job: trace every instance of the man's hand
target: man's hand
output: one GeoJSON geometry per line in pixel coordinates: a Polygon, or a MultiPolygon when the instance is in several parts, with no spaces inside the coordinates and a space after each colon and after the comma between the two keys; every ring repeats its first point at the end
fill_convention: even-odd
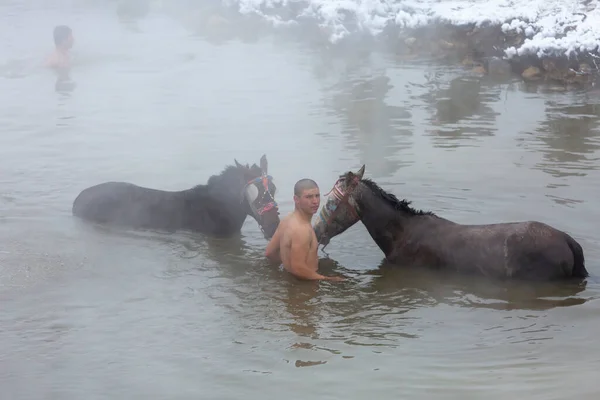
{"type": "Polygon", "coordinates": [[[347,279],[341,276],[332,276],[330,277],[324,277],[324,279],[331,281],[337,282],[341,281],[345,281],[347,279]]]}

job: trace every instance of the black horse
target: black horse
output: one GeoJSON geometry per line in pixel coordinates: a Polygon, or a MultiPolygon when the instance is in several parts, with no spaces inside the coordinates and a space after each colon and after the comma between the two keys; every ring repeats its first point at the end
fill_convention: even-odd
{"type": "Polygon", "coordinates": [[[516,222],[481,225],[462,225],[437,216],[433,213],[412,209],[409,201],[397,199],[394,195],[383,191],[375,182],[363,178],[365,166],[355,173],[348,172],[341,176],[333,187],[314,227],[315,232],[320,244],[327,245],[332,237],[340,234],[360,220],[389,262],[395,264],[446,269],[497,278],[509,278],[531,280],[549,280],[588,277],[582,247],[568,234],[543,223],[535,221],[516,222]]]}
{"type": "Polygon", "coordinates": [[[260,158],[260,165],[244,166],[235,161],[235,166],[227,166],[220,175],[211,176],[206,185],[198,185],[190,189],[179,191],[165,191],[142,187],[130,183],[120,182],[107,182],[83,190],[74,201],[72,209],[73,215],[88,220],[104,224],[137,228],[165,230],[171,232],[178,230],[185,230],[223,237],[228,237],[240,232],[247,215],[252,216],[258,223],[266,239],[270,239],[279,225],[279,212],[275,197],[276,187],[268,173],[268,164],[265,154],[260,158]]]}

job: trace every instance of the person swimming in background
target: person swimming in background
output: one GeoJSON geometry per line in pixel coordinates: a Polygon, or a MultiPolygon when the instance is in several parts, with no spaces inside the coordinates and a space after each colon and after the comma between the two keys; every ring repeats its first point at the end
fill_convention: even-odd
{"type": "Polygon", "coordinates": [[[74,40],[71,28],[65,25],[55,26],[53,33],[55,46],[54,52],[46,59],[45,64],[46,67],[60,69],[68,69],[70,66],[69,50],[73,47],[74,40]]]}

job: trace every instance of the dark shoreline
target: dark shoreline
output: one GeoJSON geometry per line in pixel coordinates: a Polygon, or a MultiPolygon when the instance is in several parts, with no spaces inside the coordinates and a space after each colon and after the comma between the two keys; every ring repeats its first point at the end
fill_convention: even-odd
{"type": "Polygon", "coordinates": [[[570,56],[564,55],[564,51],[557,51],[553,54],[541,57],[531,54],[509,58],[505,55],[505,50],[514,47],[519,47],[524,41],[524,36],[513,32],[504,33],[500,25],[488,25],[478,26],[474,24],[459,26],[447,24],[437,24],[439,25],[385,34],[385,41],[387,49],[403,57],[431,57],[449,63],[460,64],[474,72],[495,77],[519,75],[523,81],[563,85],[568,89],[591,89],[600,83],[600,54],[597,49],[593,52],[578,53],[570,56]]]}

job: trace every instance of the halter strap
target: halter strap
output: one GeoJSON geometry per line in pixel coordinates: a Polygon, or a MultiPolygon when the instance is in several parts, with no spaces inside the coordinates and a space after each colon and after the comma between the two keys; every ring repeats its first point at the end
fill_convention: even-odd
{"type": "Polygon", "coordinates": [[[322,208],[322,212],[319,215],[321,219],[325,224],[325,228],[326,230],[336,214],[339,210],[341,205],[346,204],[352,214],[356,219],[361,219],[355,207],[349,202],[349,198],[352,193],[358,184],[359,180],[356,176],[352,182],[351,188],[344,193],[339,187],[339,180],[334,185],[331,191],[327,194],[328,196],[331,192],[339,201],[335,208],[329,215],[325,220],[323,214],[323,210],[325,210],[326,206],[322,208]]]}
{"type": "Polygon", "coordinates": [[[275,198],[272,194],[269,189],[268,182],[274,178],[267,174],[263,174],[259,177],[255,178],[248,181],[244,188],[244,190],[251,184],[258,184],[262,183],[264,190],[263,197],[262,195],[261,201],[266,197],[267,193],[273,200],[264,205],[262,208],[256,210],[257,214],[261,215],[268,211],[272,210],[274,208],[278,207],[278,204],[275,200],[275,198]]]}

